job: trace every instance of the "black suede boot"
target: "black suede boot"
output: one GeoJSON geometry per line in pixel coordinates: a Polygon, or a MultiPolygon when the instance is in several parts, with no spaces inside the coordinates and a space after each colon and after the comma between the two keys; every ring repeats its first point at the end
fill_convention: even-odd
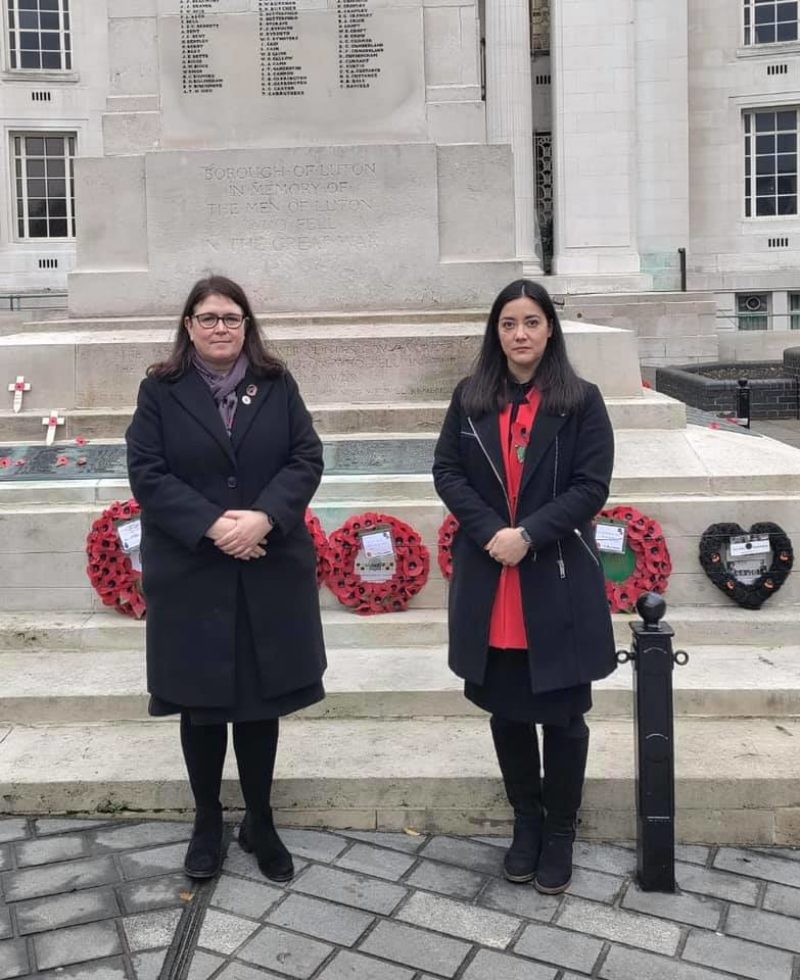
{"type": "Polygon", "coordinates": [[[524,883],[533,880],[536,873],[541,844],[543,817],[539,750],[535,725],[511,721],[492,715],[490,726],[507,796],[515,815],[512,843],[504,858],[505,877],[511,882],[524,883]]]}
{"type": "Polygon", "coordinates": [[[234,724],[234,743],[241,785],[246,807],[246,813],[239,830],[238,840],[242,849],[249,853],[254,851],[260,871],[269,879],[281,882],[290,880],[294,874],[293,862],[290,854],[278,835],[274,826],[270,802],[272,782],[278,737],[278,719],[270,719],[265,721],[234,724]]]}
{"type": "Polygon", "coordinates": [[[224,759],[227,745],[227,727],[223,725],[193,725],[185,711],[181,716],[181,743],[195,803],[195,818],[193,832],[184,862],[184,870],[191,878],[204,879],[216,876],[221,866],[223,830],[222,808],[219,799],[224,759]]]}
{"type": "Polygon", "coordinates": [[[544,730],[544,772],[543,795],[545,810],[544,830],[541,854],[534,884],[537,890],[545,894],[557,894],[566,890],[571,882],[573,850],[577,823],[577,813],[580,808],[589,742],[589,731],[581,715],[564,727],[546,726],[544,730]]]}

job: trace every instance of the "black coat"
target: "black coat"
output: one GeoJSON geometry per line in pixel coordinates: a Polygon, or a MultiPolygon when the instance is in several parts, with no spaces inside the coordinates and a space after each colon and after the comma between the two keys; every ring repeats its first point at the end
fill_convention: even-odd
{"type": "Polygon", "coordinates": [[[231,438],[227,433],[208,386],[193,368],[175,382],[147,379],[140,386],[136,412],[127,433],[129,478],[134,496],[142,507],[142,580],[146,601],[148,691],[169,702],[196,707],[233,705],[237,590],[241,587],[248,609],[264,698],[271,698],[319,682],[326,665],[317,586],[315,549],[304,523],[304,512],[319,483],[323,467],[321,444],[293,378],[287,373],[271,380],[246,377],[237,390],[240,397],[249,384],[258,388],[249,405],[238,402],[231,438]],[[226,555],[204,536],[207,529],[228,509],[259,509],[275,520],[264,557],[245,562],[226,555]]]}
{"type": "MultiPolygon", "coordinates": [[[[569,415],[551,416],[538,409],[526,457],[515,526],[525,526],[534,544],[519,566],[524,618],[528,639],[532,692],[537,693],[569,687],[605,677],[615,669],[615,648],[603,574],[595,548],[592,521],[607,499],[613,463],[613,434],[603,399],[597,387],[585,381],[585,398],[579,409],[569,415]]],[[[497,531],[511,525],[504,487],[505,479],[497,412],[470,421],[461,405],[462,381],[455,391],[436,447],[433,471],[437,492],[461,525],[452,544],[453,572],[449,595],[449,664],[456,675],[482,685],[486,668],[490,620],[502,566],[483,549],[497,531]]]]}

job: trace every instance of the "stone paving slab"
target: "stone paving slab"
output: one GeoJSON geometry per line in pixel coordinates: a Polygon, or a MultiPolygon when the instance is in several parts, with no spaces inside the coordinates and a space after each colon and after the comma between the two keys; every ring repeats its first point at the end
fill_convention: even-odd
{"type": "Polygon", "coordinates": [[[199,888],[180,871],[191,826],[188,822],[24,818],[0,818],[0,979],[91,980],[162,980],[171,948],[182,935],[194,902],[201,917],[187,980],[638,980],[800,980],[800,851],[784,849],[681,846],[675,873],[681,886],[675,895],[641,892],[635,880],[635,851],[629,844],[578,843],[574,886],[563,896],[540,896],[531,885],[513,885],[502,878],[502,857],[508,840],[362,831],[290,830],[283,835],[296,856],[296,879],[284,886],[263,879],[253,858],[231,842],[222,875],[199,888]]]}

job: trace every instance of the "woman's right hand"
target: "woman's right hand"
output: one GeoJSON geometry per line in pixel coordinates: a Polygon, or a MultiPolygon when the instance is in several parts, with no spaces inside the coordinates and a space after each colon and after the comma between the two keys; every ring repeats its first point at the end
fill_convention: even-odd
{"type": "MultiPolygon", "coordinates": [[[[206,536],[216,543],[226,538],[235,527],[236,522],[235,519],[221,516],[211,526],[206,532],[206,536]]],[[[234,556],[241,560],[248,560],[263,557],[266,553],[265,548],[258,544],[244,554],[239,554],[234,556]]],[[[224,553],[231,555],[236,551],[236,545],[230,545],[224,546],[217,544],[224,553]]]]}

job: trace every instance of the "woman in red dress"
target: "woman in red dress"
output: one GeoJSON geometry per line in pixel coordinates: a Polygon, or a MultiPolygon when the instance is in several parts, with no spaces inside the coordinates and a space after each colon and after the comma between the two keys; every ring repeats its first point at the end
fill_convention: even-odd
{"type": "Polygon", "coordinates": [[[449,597],[449,664],[465,682],[465,696],[491,714],[490,726],[507,795],[515,814],[513,842],[503,861],[509,881],[532,882],[543,893],[563,892],[571,881],[573,844],[590,738],[584,715],[591,707],[591,682],[611,674],[615,667],[615,649],[603,575],[594,542],[592,521],[607,499],[613,463],[613,433],[599,388],[579,378],[570,365],[559,319],[547,290],[535,283],[521,279],[507,286],[495,299],[473,373],[456,387],[436,448],[433,472],[437,492],[461,525],[452,545],[453,571],[449,597]],[[536,724],[544,726],[541,756],[536,724]]]}

